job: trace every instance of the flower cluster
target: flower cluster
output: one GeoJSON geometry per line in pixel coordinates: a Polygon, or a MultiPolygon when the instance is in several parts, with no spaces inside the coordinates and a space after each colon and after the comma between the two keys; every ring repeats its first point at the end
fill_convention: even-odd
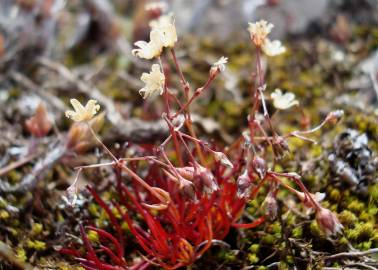
{"type": "Polygon", "coordinates": [[[264,20],[262,20],[254,23],[249,23],[248,31],[249,31],[251,39],[255,46],[262,49],[265,54],[269,56],[275,56],[284,53],[287,49],[282,45],[281,41],[277,40],[271,41],[268,37],[274,26],[273,24],[269,23],[264,20]]]}
{"type": "Polygon", "coordinates": [[[150,40],[149,42],[143,41],[138,41],[134,44],[139,48],[132,50],[132,53],[139,58],[150,59],[160,56],[162,52],[164,47],[168,48],[172,48],[177,41],[177,36],[173,15],[162,15],[155,21],[151,22],[150,40]]]}

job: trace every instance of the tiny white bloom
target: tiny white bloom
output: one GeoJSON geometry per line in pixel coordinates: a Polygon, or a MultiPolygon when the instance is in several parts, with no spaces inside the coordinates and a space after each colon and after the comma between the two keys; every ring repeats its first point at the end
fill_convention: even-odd
{"type": "Polygon", "coordinates": [[[275,89],[275,90],[271,95],[272,100],[273,98],[273,104],[275,108],[283,110],[287,109],[295,105],[299,105],[299,102],[295,99],[295,95],[294,94],[289,92],[284,94],[282,92],[280,89],[275,89]]]}
{"type": "Polygon", "coordinates": [[[147,59],[151,59],[155,57],[160,56],[161,53],[163,48],[163,45],[161,41],[161,36],[160,32],[156,30],[152,30],[150,33],[150,40],[149,42],[143,41],[138,41],[134,43],[134,45],[140,48],[136,49],[133,49],[132,52],[136,57],[147,59]]]}
{"type": "Polygon", "coordinates": [[[220,72],[224,72],[226,67],[225,65],[227,64],[228,60],[228,58],[223,56],[220,59],[211,66],[214,68],[219,69],[220,72]]]}
{"type": "Polygon", "coordinates": [[[83,121],[87,121],[93,118],[94,115],[98,112],[100,108],[100,104],[97,104],[97,100],[89,100],[85,106],[85,107],[76,99],[71,99],[70,102],[75,110],[69,110],[65,112],[66,117],[70,118],[75,121],[78,122],[83,121]]]}
{"type": "Polygon", "coordinates": [[[269,56],[276,56],[286,52],[286,48],[282,45],[281,41],[277,40],[271,41],[268,39],[267,38],[264,44],[263,43],[262,49],[265,54],[269,56]]]}
{"type": "Polygon", "coordinates": [[[145,87],[140,90],[139,89],[139,94],[142,95],[143,99],[153,96],[157,94],[161,95],[162,94],[164,90],[165,78],[164,74],[162,73],[159,65],[157,64],[153,64],[150,73],[143,73],[141,77],[141,80],[145,83],[145,87]]]}
{"type": "Polygon", "coordinates": [[[160,11],[164,12],[166,11],[168,7],[166,3],[162,1],[158,1],[160,2],[155,2],[147,3],[145,6],[145,10],[148,11],[160,10],[160,11]]]}
{"type": "Polygon", "coordinates": [[[260,21],[253,23],[249,23],[249,25],[248,30],[250,34],[252,42],[258,47],[262,46],[265,42],[268,35],[271,31],[274,26],[274,25],[264,20],[260,20],[260,21]]]}
{"type": "Polygon", "coordinates": [[[174,22],[173,14],[168,14],[170,15],[163,15],[161,16],[156,20],[151,21],[150,24],[152,31],[158,31],[160,35],[160,40],[163,46],[172,48],[177,41],[177,35],[176,28],[174,22]]]}

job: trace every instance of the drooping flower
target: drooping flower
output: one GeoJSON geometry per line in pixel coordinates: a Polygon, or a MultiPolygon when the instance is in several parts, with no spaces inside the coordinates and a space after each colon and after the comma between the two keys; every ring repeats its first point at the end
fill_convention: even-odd
{"type": "Polygon", "coordinates": [[[143,41],[138,41],[133,44],[138,47],[140,48],[134,49],[132,50],[132,54],[140,58],[149,59],[151,59],[160,56],[161,52],[162,52],[163,46],[160,32],[156,30],[152,30],[150,33],[150,40],[149,42],[143,41]]]}
{"type": "Polygon", "coordinates": [[[225,65],[227,64],[228,60],[228,58],[223,56],[219,59],[219,60],[212,65],[212,68],[216,68],[217,69],[221,72],[224,72],[226,67],[225,65]]]}
{"type": "Polygon", "coordinates": [[[232,163],[223,152],[214,151],[213,153],[214,155],[214,159],[218,162],[219,162],[223,165],[232,169],[233,168],[233,164],[232,163]]]}
{"type": "Polygon", "coordinates": [[[249,23],[248,31],[249,31],[252,42],[258,47],[261,47],[266,41],[268,35],[271,31],[274,26],[274,25],[264,20],[260,20],[260,21],[253,23],[249,23]]]}
{"type": "Polygon", "coordinates": [[[163,47],[173,48],[178,39],[177,36],[176,28],[174,22],[173,14],[168,14],[170,15],[163,15],[161,16],[156,20],[151,21],[150,24],[152,31],[157,31],[159,34],[161,43],[163,47]]]}
{"type": "Polygon", "coordinates": [[[282,45],[282,42],[278,40],[271,41],[268,39],[266,39],[266,40],[262,47],[263,52],[268,56],[276,56],[286,52],[286,48],[282,45]]]}
{"type": "Polygon", "coordinates": [[[342,231],[343,227],[342,225],[339,221],[337,217],[333,212],[328,209],[321,207],[320,208],[316,214],[316,220],[320,228],[327,236],[334,235],[342,231]]]}
{"type": "Polygon", "coordinates": [[[274,107],[278,109],[285,110],[293,106],[298,105],[299,105],[299,102],[295,99],[295,95],[294,94],[290,92],[283,94],[281,90],[277,88],[271,95],[272,100],[273,98],[273,103],[274,107]]]}
{"type": "Polygon", "coordinates": [[[164,74],[162,73],[159,65],[157,64],[153,64],[150,73],[143,73],[141,77],[141,80],[145,83],[145,87],[139,90],[139,94],[142,95],[143,99],[159,94],[160,95],[162,94],[164,90],[165,78],[164,74]]]}
{"type": "Polygon", "coordinates": [[[100,104],[97,104],[97,100],[89,100],[85,106],[85,107],[76,99],[71,99],[70,102],[74,110],[69,110],[65,112],[66,117],[70,118],[76,122],[87,121],[91,120],[96,113],[98,112],[100,108],[100,104]]]}

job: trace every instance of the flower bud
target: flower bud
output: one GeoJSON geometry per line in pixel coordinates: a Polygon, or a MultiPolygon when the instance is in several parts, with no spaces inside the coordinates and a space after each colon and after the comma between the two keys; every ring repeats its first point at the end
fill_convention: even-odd
{"type": "Polygon", "coordinates": [[[337,111],[333,111],[328,114],[326,118],[326,121],[328,121],[333,124],[335,124],[341,120],[341,119],[344,115],[344,111],[342,110],[335,110],[337,111]]]}
{"type": "Polygon", "coordinates": [[[265,160],[260,157],[256,156],[255,156],[252,162],[252,164],[253,168],[258,175],[260,179],[264,179],[266,175],[267,170],[267,166],[265,160]]]}
{"type": "Polygon", "coordinates": [[[253,185],[252,181],[249,176],[248,173],[247,169],[245,169],[245,170],[238,178],[236,183],[237,185],[237,195],[238,197],[246,199],[249,198],[253,185]]]}
{"type": "Polygon", "coordinates": [[[194,172],[196,177],[194,179],[194,183],[204,192],[210,194],[219,189],[219,187],[215,178],[211,171],[197,163],[196,162],[194,172]]]}
{"type": "Polygon", "coordinates": [[[316,220],[319,226],[324,233],[328,236],[336,234],[342,231],[343,227],[334,213],[328,209],[322,207],[318,210],[317,211],[316,216],[316,220]]]}
{"type": "Polygon", "coordinates": [[[218,152],[214,151],[213,153],[214,155],[214,159],[219,162],[223,165],[232,169],[233,168],[233,164],[231,162],[223,152],[218,152]]]}
{"type": "Polygon", "coordinates": [[[277,215],[278,209],[277,199],[275,197],[272,192],[269,192],[265,199],[263,203],[263,207],[265,210],[268,217],[272,220],[276,219],[277,215]]]}

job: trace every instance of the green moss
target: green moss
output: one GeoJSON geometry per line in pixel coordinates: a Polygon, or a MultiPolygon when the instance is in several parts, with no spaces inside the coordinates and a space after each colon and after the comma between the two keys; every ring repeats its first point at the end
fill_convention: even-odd
{"type": "Polygon", "coordinates": [[[352,203],[351,201],[347,207],[348,209],[357,214],[359,214],[365,207],[364,203],[361,202],[357,200],[353,200],[352,203]]]}
{"type": "Polygon", "coordinates": [[[345,246],[349,244],[349,242],[347,238],[346,237],[342,237],[341,239],[340,237],[339,244],[345,246]]]}
{"type": "Polygon", "coordinates": [[[281,232],[281,226],[279,222],[275,222],[269,226],[269,231],[273,233],[274,234],[280,234],[281,232]]]}
{"type": "Polygon", "coordinates": [[[274,244],[276,239],[273,235],[269,234],[267,234],[263,236],[261,240],[262,242],[262,243],[270,245],[274,244]]]}
{"type": "MultiPolygon", "coordinates": [[[[279,264],[278,269],[283,270],[288,270],[290,269],[289,265],[285,262],[281,261],[279,264]]],[[[286,259],[288,259],[292,256],[287,256],[286,259]]]]}
{"type": "Polygon", "coordinates": [[[24,262],[26,262],[27,259],[26,252],[23,248],[19,247],[18,247],[15,249],[16,253],[16,257],[20,260],[24,262]]]}
{"type": "Polygon", "coordinates": [[[97,232],[92,230],[90,230],[87,234],[89,240],[94,243],[99,243],[99,236],[97,232]]]}
{"type": "Polygon", "coordinates": [[[236,261],[237,258],[235,252],[231,251],[227,251],[229,252],[223,252],[222,256],[223,260],[229,263],[236,261]]]}
{"type": "Polygon", "coordinates": [[[378,200],[378,184],[373,184],[375,185],[372,185],[368,188],[369,194],[371,200],[377,202],[378,200]]]}
{"type": "Polygon", "coordinates": [[[301,227],[295,227],[292,231],[292,236],[296,238],[301,238],[303,234],[303,228],[301,227]]]}
{"type": "Polygon", "coordinates": [[[258,244],[253,244],[247,249],[251,252],[254,253],[258,253],[260,248],[260,245],[258,244]]]}
{"type": "Polygon", "coordinates": [[[374,230],[374,224],[370,223],[372,222],[368,222],[366,223],[357,223],[354,229],[348,230],[347,233],[347,237],[352,240],[359,240],[359,241],[368,239],[373,236],[374,230]]]}
{"type": "Polygon", "coordinates": [[[252,253],[253,254],[248,254],[247,258],[249,262],[249,263],[254,264],[258,262],[259,260],[258,256],[257,255],[252,253]]]}
{"type": "Polygon", "coordinates": [[[316,221],[314,219],[310,224],[310,230],[313,236],[317,237],[323,235],[323,234],[318,225],[316,221]]]}
{"type": "Polygon", "coordinates": [[[46,243],[38,240],[28,240],[27,242],[27,246],[30,250],[31,249],[38,251],[41,251],[46,249],[46,243]]]}
{"type": "Polygon", "coordinates": [[[43,230],[43,225],[39,223],[35,223],[34,225],[33,223],[32,230],[32,235],[37,235],[41,234],[41,233],[43,230]]]}
{"type": "Polygon", "coordinates": [[[9,212],[8,212],[5,210],[0,210],[0,220],[6,220],[10,218],[10,216],[9,212]]]}
{"type": "Polygon", "coordinates": [[[361,250],[367,250],[371,248],[372,242],[370,241],[367,241],[357,244],[357,248],[361,250]]]}
{"type": "Polygon", "coordinates": [[[355,214],[348,210],[343,210],[338,216],[341,223],[346,226],[353,225],[357,220],[357,218],[355,214]]]}
{"type": "Polygon", "coordinates": [[[89,212],[92,216],[97,217],[99,216],[98,206],[96,204],[92,203],[90,205],[89,203],[88,210],[89,212]]]}
{"type": "Polygon", "coordinates": [[[332,189],[332,190],[329,195],[330,199],[331,199],[336,202],[340,200],[341,196],[341,194],[339,190],[337,189],[332,189]]]}

